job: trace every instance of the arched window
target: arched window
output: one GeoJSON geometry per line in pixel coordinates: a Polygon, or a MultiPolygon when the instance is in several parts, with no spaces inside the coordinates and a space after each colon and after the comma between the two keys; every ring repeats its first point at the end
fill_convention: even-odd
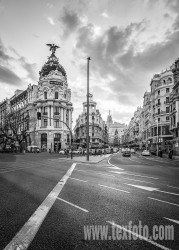
{"type": "Polygon", "coordinates": [[[47,99],[47,92],[44,92],[44,99],[47,99]]]}

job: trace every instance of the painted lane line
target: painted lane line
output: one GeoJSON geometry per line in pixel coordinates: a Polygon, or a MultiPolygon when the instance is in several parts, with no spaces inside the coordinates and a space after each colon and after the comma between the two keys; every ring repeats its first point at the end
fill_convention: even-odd
{"type": "Polygon", "coordinates": [[[111,172],[119,174],[131,175],[134,176],[147,178],[154,179],[159,179],[159,178],[148,176],[137,175],[124,172],[108,171],[109,172],[111,172]]]}
{"type": "Polygon", "coordinates": [[[34,238],[44,220],[54,203],[58,196],[62,190],[66,182],[72,173],[77,163],[73,163],[69,170],[66,173],[61,179],[50,193],[29,219],[15,236],[12,240],[4,249],[5,250],[11,250],[20,249],[22,250],[27,249],[34,238]]]}
{"type": "Polygon", "coordinates": [[[179,194],[175,193],[168,192],[160,190],[156,190],[159,192],[166,193],[166,194],[170,194],[174,195],[179,196],[179,194]]]}
{"type": "Polygon", "coordinates": [[[68,178],[71,179],[83,182],[89,182],[84,180],[83,180],[70,177],[68,178]]]}
{"type": "Polygon", "coordinates": [[[136,185],[124,183],[124,184],[138,188],[143,189],[149,191],[155,191],[164,193],[169,194],[170,194],[174,195],[179,196],[179,194],[169,192],[163,191],[158,188],[148,187],[146,186],[136,185]]]}
{"type": "Polygon", "coordinates": [[[179,224],[179,221],[177,220],[172,219],[164,217],[163,218],[173,222],[177,224],[179,224]]]}
{"type": "Polygon", "coordinates": [[[179,187],[176,187],[167,185],[167,186],[175,189],[179,189],[179,187]]]}
{"type": "Polygon", "coordinates": [[[108,160],[108,164],[119,169],[120,170],[125,170],[123,169],[118,167],[113,164],[110,163],[111,158],[109,159],[108,160]]]}
{"type": "Polygon", "coordinates": [[[105,221],[108,223],[112,225],[113,226],[114,226],[135,236],[141,240],[143,240],[162,249],[165,250],[172,250],[158,243],[151,240],[150,239],[140,235],[130,230],[129,230],[125,227],[119,226],[121,225],[115,224],[116,223],[109,221],[105,221]]]}
{"type": "Polygon", "coordinates": [[[89,211],[76,205],[61,198],[57,197],[57,199],[62,201],[72,206],[81,210],[85,212],[89,212],[89,211]]]}
{"type": "Polygon", "coordinates": [[[138,188],[149,191],[158,191],[158,189],[156,188],[144,186],[138,185],[136,185],[124,183],[126,185],[127,185],[138,188]]]}
{"type": "Polygon", "coordinates": [[[153,184],[155,183],[144,181],[138,180],[127,178],[122,177],[122,179],[125,179],[134,181],[148,183],[153,184]]]}
{"type": "Polygon", "coordinates": [[[107,188],[112,189],[123,192],[127,193],[131,193],[130,192],[123,190],[111,187],[99,184],[97,185],[107,188]]]}
{"type": "Polygon", "coordinates": [[[115,177],[115,175],[105,174],[101,173],[97,173],[97,174],[107,176],[115,177]]]}
{"type": "Polygon", "coordinates": [[[151,197],[147,197],[147,198],[161,202],[169,204],[174,205],[179,207],[179,204],[172,203],[165,201],[157,199],[151,197]]]}

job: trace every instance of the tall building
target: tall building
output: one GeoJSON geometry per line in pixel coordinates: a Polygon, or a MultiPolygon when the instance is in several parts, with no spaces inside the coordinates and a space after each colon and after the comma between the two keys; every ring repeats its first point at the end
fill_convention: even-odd
{"type": "MultiPolygon", "coordinates": [[[[93,96],[91,93],[89,96],[89,127],[90,145],[93,146],[98,146],[100,147],[107,143],[108,138],[106,125],[101,116],[100,112],[96,107],[97,103],[93,100],[93,96]]],[[[86,143],[86,135],[87,131],[86,127],[87,117],[87,102],[83,102],[83,112],[81,113],[76,121],[76,124],[74,130],[75,138],[76,142],[80,145],[85,145],[86,143]]]]}
{"type": "Polygon", "coordinates": [[[72,117],[73,107],[71,101],[71,91],[68,87],[67,76],[66,72],[62,65],[60,65],[59,61],[55,54],[55,52],[58,47],[53,44],[49,44],[51,53],[44,65],[39,73],[40,74],[39,78],[38,85],[29,85],[27,89],[23,91],[19,90],[16,91],[14,96],[0,104],[0,110],[3,110],[6,102],[6,112],[4,111],[0,113],[1,125],[1,135],[3,132],[5,122],[10,116],[13,126],[9,123],[8,133],[12,135],[11,144],[14,140],[14,144],[21,146],[22,141],[27,145],[35,145],[44,150],[50,149],[56,151],[61,149],[59,148],[66,148],[70,144],[72,125],[72,117]],[[40,119],[37,119],[37,114],[39,114],[40,119]]]}
{"type": "Polygon", "coordinates": [[[170,132],[171,132],[173,136],[173,140],[171,142],[175,151],[179,156],[179,58],[177,59],[176,59],[172,67],[172,68],[174,83],[173,89],[170,95],[170,132]]]}
{"type": "Polygon", "coordinates": [[[113,122],[112,117],[110,113],[110,112],[109,110],[109,115],[107,117],[107,122],[106,122],[108,130],[109,137],[109,141],[108,141],[110,145],[111,145],[115,144],[116,146],[116,139],[118,136],[118,145],[120,145],[122,138],[123,133],[124,135],[124,130],[126,127],[127,126],[123,123],[113,122]]]}

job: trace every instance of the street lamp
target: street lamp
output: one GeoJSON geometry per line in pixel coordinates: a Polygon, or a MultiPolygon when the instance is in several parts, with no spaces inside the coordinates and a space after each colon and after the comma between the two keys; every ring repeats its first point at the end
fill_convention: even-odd
{"type": "Polygon", "coordinates": [[[87,59],[87,132],[86,136],[87,150],[87,161],[89,161],[89,61],[91,60],[89,56],[87,59]]]}

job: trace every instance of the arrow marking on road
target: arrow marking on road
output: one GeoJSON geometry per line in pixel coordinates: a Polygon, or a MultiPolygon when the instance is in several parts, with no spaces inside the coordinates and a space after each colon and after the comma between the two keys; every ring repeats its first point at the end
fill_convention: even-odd
{"type": "Polygon", "coordinates": [[[179,221],[177,220],[172,219],[164,217],[162,217],[177,224],[179,224],[179,221]]]}
{"type": "Polygon", "coordinates": [[[138,185],[128,184],[124,183],[127,185],[131,186],[142,189],[149,191],[158,191],[158,188],[149,187],[145,186],[138,185]]]}

